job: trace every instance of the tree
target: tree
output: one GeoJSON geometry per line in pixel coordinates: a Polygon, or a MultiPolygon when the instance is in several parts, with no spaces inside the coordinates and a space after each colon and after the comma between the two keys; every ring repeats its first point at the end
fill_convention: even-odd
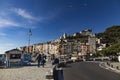
{"type": "Polygon", "coordinates": [[[104,49],[101,51],[97,51],[96,55],[97,54],[107,56],[113,55],[115,55],[113,56],[118,55],[116,54],[120,52],[120,42],[118,43],[117,43],[109,47],[104,49]]]}
{"type": "Polygon", "coordinates": [[[113,26],[108,28],[104,31],[106,32],[96,34],[96,37],[101,38],[103,39],[103,43],[106,43],[110,45],[117,43],[120,41],[120,26],[113,26]]]}

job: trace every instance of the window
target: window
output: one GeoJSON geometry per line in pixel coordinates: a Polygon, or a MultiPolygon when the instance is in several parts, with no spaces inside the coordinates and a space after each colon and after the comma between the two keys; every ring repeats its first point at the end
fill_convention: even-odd
{"type": "Polygon", "coordinates": [[[21,59],[21,54],[10,54],[10,59],[21,59]]]}

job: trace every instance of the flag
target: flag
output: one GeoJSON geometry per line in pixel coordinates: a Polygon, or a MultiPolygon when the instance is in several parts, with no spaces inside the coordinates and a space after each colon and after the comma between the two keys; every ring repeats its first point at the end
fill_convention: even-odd
{"type": "Polygon", "coordinates": [[[32,36],[32,32],[30,28],[29,31],[29,35],[32,36]]]}

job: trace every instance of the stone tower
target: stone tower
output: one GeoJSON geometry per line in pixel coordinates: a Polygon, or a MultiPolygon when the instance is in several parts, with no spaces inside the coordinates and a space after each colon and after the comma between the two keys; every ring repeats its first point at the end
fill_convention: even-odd
{"type": "Polygon", "coordinates": [[[90,53],[96,53],[96,37],[94,36],[89,36],[88,41],[90,48],[90,53]]]}

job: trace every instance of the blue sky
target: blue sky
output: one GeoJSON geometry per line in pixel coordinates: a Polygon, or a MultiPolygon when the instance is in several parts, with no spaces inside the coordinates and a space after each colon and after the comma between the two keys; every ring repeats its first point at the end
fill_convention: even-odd
{"type": "Polygon", "coordinates": [[[43,42],[50,41],[58,38],[65,32],[69,35],[73,33],[78,32],[82,30],[89,29],[93,29],[94,34],[95,33],[104,32],[106,28],[110,27],[114,25],[120,25],[120,0],[0,0],[0,53],[2,53],[6,51],[7,50],[12,49],[17,47],[26,46],[28,45],[28,36],[29,28],[31,28],[32,32],[31,40],[31,44],[33,44],[43,42]]]}

